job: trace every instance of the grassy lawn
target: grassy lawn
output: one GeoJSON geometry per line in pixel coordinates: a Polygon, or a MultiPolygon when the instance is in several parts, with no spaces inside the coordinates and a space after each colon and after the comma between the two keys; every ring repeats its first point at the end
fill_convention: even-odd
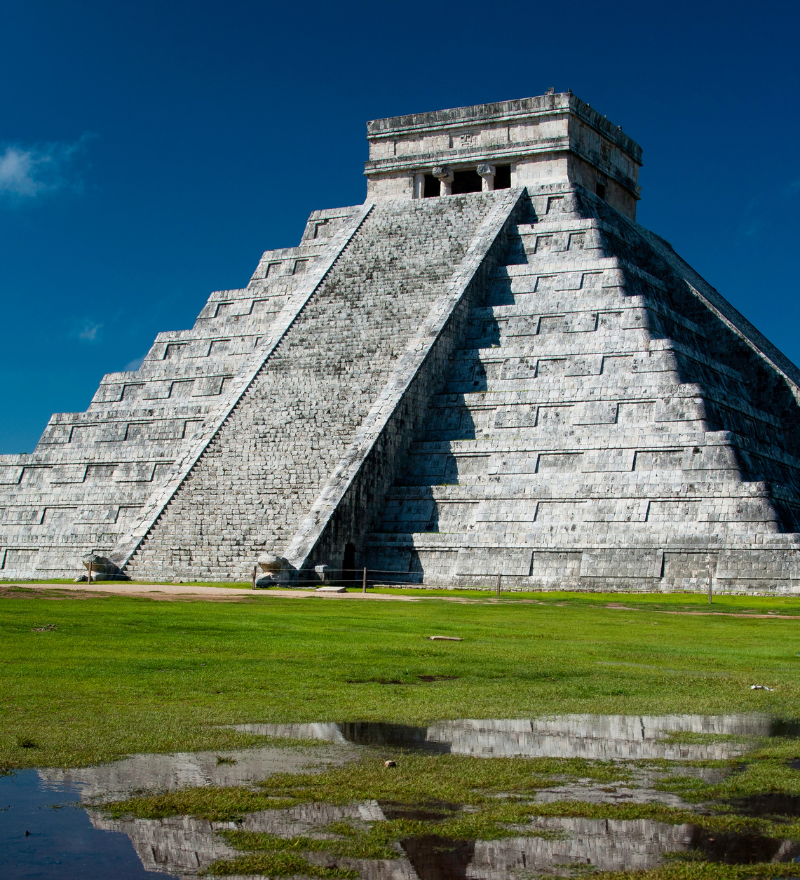
{"type": "Polygon", "coordinates": [[[88,764],[134,752],[232,748],[257,740],[215,727],[226,723],[264,721],[382,720],[415,724],[458,717],[505,718],[569,712],[636,713],[766,711],[786,717],[800,717],[800,620],[781,620],[779,615],[800,615],[800,599],[716,598],[712,617],[662,613],[666,611],[709,611],[705,596],[669,595],[506,594],[498,604],[485,595],[463,591],[472,602],[446,602],[408,590],[419,602],[339,601],[331,599],[281,599],[258,594],[220,602],[70,595],[53,588],[46,597],[27,589],[5,589],[0,609],[0,767],[88,764]],[[771,613],[776,619],[733,617],[732,613],[771,613]],[[432,634],[456,635],[462,642],[428,641],[432,634]],[[750,684],[766,684],[775,691],[750,691],[750,684]],[[419,676],[453,676],[451,680],[422,681],[419,676]]]}

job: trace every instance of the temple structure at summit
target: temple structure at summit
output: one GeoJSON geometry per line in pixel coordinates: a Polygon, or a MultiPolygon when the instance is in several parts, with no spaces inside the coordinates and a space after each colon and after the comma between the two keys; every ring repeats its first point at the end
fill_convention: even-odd
{"type": "Polygon", "coordinates": [[[75,577],[88,553],[103,575],[156,580],[246,580],[260,558],[266,581],[303,584],[367,566],[371,578],[412,585],[486,586],[500,574],[507,589],[673,590],[800,591],[800,371],[659,237],[636,224],[641,149],[623,131],[569,92],[368,122],[367,200],[361,205],[313,212],[298,247],[265,252],[246,288],[214,292],[191,329],[161,333],[138,371],[106,374],[86,412],[54,414],[32,455],[0,456],[0,578],[75,577]]]}

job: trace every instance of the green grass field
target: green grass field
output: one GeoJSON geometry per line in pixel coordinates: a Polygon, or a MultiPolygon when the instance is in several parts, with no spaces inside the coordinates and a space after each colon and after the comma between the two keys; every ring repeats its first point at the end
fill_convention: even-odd
{"type": "Polygon", "coordinates": [[[509,594],[496,604],[488,594],[467,593],[473,602],[446,602],[429,595],[412,602],[281,599],[261,594],[219,602],[71,595],[54,588],[44,598],[39,590],[4,588],[0,610],[0,767],[88,764],[135,752],[239,747],[257,740],[217,728],[222,724],[263,721],[381,720],[414,724],[459,717],[515,717],[568,712],[633,713],[767,711],[786,717],[800,717],[800,621],[779,617],[800,614],[800,599],[721,598],[712,606],[713,615],[669,614],[663,611],[709,611],[705,596],[671,595],[509,594]],[[432,634],[456,635],[462,642],[429,642],[432,634]],[[773,614],[774,619],[731,616],[738,613],[773,614]],[[750,691],[750,684],[766,684],[775,691],[750,691]],[[425,682],[419,676],[453,676],[448,680],[425,682]],[[632,610],[604,607],[613,602],[632,610]]]}

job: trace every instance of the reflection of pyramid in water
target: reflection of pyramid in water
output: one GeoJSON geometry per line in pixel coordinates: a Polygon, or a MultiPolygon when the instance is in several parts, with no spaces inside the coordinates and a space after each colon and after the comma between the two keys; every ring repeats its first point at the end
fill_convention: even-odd
{"type": "MultiPolygon", "coordinates": [[[[437,837],[410,838],[397,845],[397,857],[391,860],[337,859],[339,866],[355,869],[363,880],[504,880],[509,877],[528,876],[532,869],[563,877],[565,863],[592,865],[597,870],[651,869],[663,863],[666,853],[686,851],[692,840],[692,826],[667,824],[646,820],[559,819],[534,820],[532,825],[543,837],[514,837],[493,841],[453,840],[437,837]]],[[[110,819],[100,813],[90,812],[91,821],[97,829],[128,834],[146,870],[167,872],[186,878],[199,876],[215,859],[229,859],[239,855],[217,832],[231,829],[232,823],[207,821],[184,816],[164,819],[110,819]]],[[[326,834],[332,822],[380,822],[386,819],[379,803],[372,801],[343,807],[317,804],[281,811],[264,811],[246,815],[236,827],[240,830],[282,836],[326,834]]],[[[309,859],[324,867],[332,858],[324,853],[310,853],[309,859]]]]}
{"type": "Polygon", "coordinates": [[[762,713],[717,716],[690,715],[636,716],[575,714],[528,719],[464,719],[438,722],[424,728],[384,722],[304,723],[293,724],[247,723],[233,726],[239,732],[271,737],[318,740],[341,743],[398,748],[480,757],[577,758],[593,760],[723,760],[743,754],[746,748],[741,742],[727,741],[726,737],[798,736],[794,725],[776,721],[762,713]],[[690,732],[710,736],[709,742],[691,743],[670,740],[671,733],[690,732]]]}
{"type": "MultiPolygon", "coordinates": [[[[725,716],[625,716],[575,715],[513,720],[452,720],[422,728],[376,723],[344,724],[238,725],[238,729],[269,736],[325,740],[339,745],[310,752],[268,747],[226,753],[233,762],[220,764],[214,752],[135,756],[97,767],[37,771],[48,785],[78,784],[85,804],[128,797],[140,791],[178,790],[195,786],[252,786],[276,773],[307,771],[323,762],[336,764],[359,755],[347,742],[419,748],[438,743],[453,753],[485,757],[514,756],[626,760],[666,758],[671,761],[727,760],[747,751],[749,737],[797,736],[796,728],[757,713],[725,716]],[[683,731],[711,735],[704,743],[669,742],[669,734],[683,731]]],[[[495,880],[538,872],[566,876],[565,865],[580,863],[602,870],[651,869],[663,863],[666,853],[702,848],[713,861],[729,860],[732,837],[706,832],[691,825],[670,825],[645,819],[625,820],[538,817],[531,820],[530,830],[543,833],[543,837],[514,837],[498,840],[451,840],[426,836],[404,840],[395,846],[397,857],[390,860],[345,859],[338,864],[356,869],[365,880],[449,880],[460,877],[495,880]]],[[[160,819],[114,818],[89,810],[94,827],[128,834],[145,868],[193,878],[217,858],[233,858],[237,853],[218,832],[236,829],[285,837],[328,834],[334,821],[363,825],[404,818],[434,822],[436,815],[456,815],[460,805],[434,801],[423,804],[370,800],[346,804],[306,803],[286,809],[271,809],[245,814],[239,822],[214,822],[183,815],[160,819]]],[[[632,786],[575,780],[568,793],[558,779],[557,787],[538,791],[536,801],[575,799],[606,803],[663,803],[682,808],[690,807],[674,795],[653,790],[650,783],[640,778],[632,786]]],[[[749,852],[732,859],[786,862],[798,856],[798,843],[744,834],[742,840],[749,852]],[[750,850],[760,846],[756,860],[750,850]]],[[[331,861],[325,853],[308,854],[323,866],[331,861]]]]}
{"type": "Polygon", "coordinates": [[[213,293],[192,330],[161,334],[139,371],[106,375],[87,413],[55,414],[32,456],[0,456],[0,572],[5,578],[71,574],[87,550],[106,555],[130,577],[242,579],[262,552],[279,558],[271,576],[284,581],[318,577],[313,569],[367,566],[388,580],[428,584],[487,585],[501,573],[507,587],[705,589],[711,578],[717,590],[793,590],[800,566],[800,372],[659,238],[635,224],[641,150],[627,135],[569,93],[371,122],[365,205],[313,213],[299,247],[265,253],[246,289],[213,293]]]}

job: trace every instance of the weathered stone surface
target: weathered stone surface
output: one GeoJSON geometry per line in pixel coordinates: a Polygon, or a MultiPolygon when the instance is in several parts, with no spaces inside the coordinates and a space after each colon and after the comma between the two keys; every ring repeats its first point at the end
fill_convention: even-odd
{"type": "MultiPolygon", "coordinates": [[[[368,199],[416,198],[416,176],[426,173],[443,181],[446,186],[459,186],[452,176],[464,171],[475,171],[482,176],[484,167],[493,167],[493,179],[502,167],[508,176],[504,186],[533,186],[568,179],[594,192],[599,184],[609,204],[627,216],[635,219],[636,203],[639,197],[638,170],[641,163],[641,148],[621,129],[569,92],[377,120],[368,123],[369,159],[364,170],[368,180],[368,199]]],[[[493,180],[494,189],[500,180],[493,180]]]]}
{"type": "Polygon", "coordinates": [[[283,335],[147,533],[125,568],[133,577],[161,577],[166,573],[216,579],[236,576],[257,554],[285,548],[348,448],[393,371],[462,262],[485,213],[498,201],[511,209],[508,193],[438,200],[385,202],[376,204],[339,255],[334,265],[283,335]]]}
{"type": "Polygon", "coordinates": [[[361,206],[312,213],[299,247],[266,252],[246,289],[213,293],[191,330],[160,334],[139,371],[106,375],[86,413],[54,414],[33,455],[0,457],[0,575],[5,578],[75,575],[83,555],[94,553],[134,578],[250,579],[256,559],[265,554],[287,561],[261,581],[324,580],[343,568],[370,567],[370,578],[422,585],[493,586],[501,574],[503,588],[696,589],[797,592],[800,569],[800,372],[660,239],[634,222],[641,150],[627,135],[569,93],[369,122],[368,201],[361,206]]]}
{"type": "Polygon", "coordinates": [[[300,247],[266,252],[246,289],[214,292],[191,330],[160,334],[139,371],[106,375],[87,412],[54,414],[33,454],[0,456],[0,576],[7,578],[72,577],[81,566],[81,556],[94,551],[105,557],[148,515],[148,500],[166,490],[173,468],[191,449],[195,433],[215,416],[229,389],[269,337],[272,326],[309,277],[329,265],[342,245],[336,235],[363,209],[345,208],[311,213],[300,247]]]}
{"type": "Polygon", "coordinates": [[[798,371],[660,242],[581,187],[549,187],[546,194],[528,187],[533,211],[529,223],[518,223],[504,263],[469,316],[466,343],[451,361],[449,376],[411,450],[405,475],[391,491],[365,550],[369,568],[387,570],[386,580],[490,586],[499,572],[505,587],[596,589],[703,589],[711,576],[715,590],[793,590],[798,573],[798,371]]]}

